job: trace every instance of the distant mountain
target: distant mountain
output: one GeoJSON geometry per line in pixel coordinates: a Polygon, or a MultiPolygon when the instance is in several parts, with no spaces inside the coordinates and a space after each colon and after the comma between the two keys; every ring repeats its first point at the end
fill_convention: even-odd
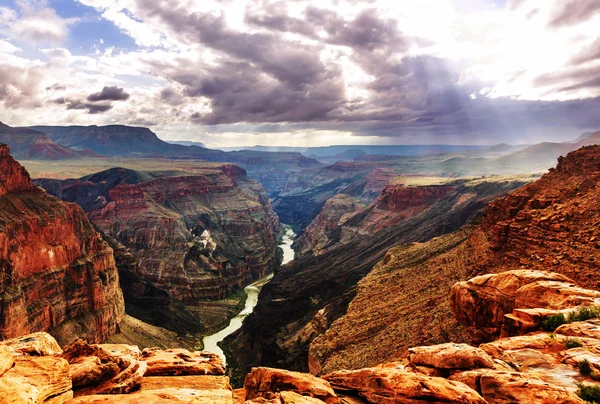
{"type": "Polygon", "coordinates": [[[315,158],[320,162],[324,164],[333,164],[337,162],[342,162],[353,161],[359,156],[367,154],[362,150],[358,148],[349,149],[343,152],[330,156],[319,157],[313,155],[307,156],[315,158]]]}
{"type": "Polygon", "coordinates": [[[56,143],[50,139],[43,133],[30,128],[12,127],[0,122],[0,143],[7,144],[11,150],[11,154],[17,159],[33,159],[52,160],[76,158],[84,157],[94,155],[87,150],[77,151],[56,143]]]}
{"type": "Polygon", "coordinates": [[[220,161],[219,157],[225,154],[221,151],[215,151],[196,146],[186,146],[168,143],[160,139],[148,128],[119,125],[97,126],[34,126],[32,129],[45,133],[50,139],[60,144],[76,149],[90,149],[97,153],[109,156],[154,156],[171,157],[175,155],[179,157],[188,157],[203,158],[220,161]]]}
{"type": "Polygon", "coordinates": [[[186,146],[195,146],[205,148],[207,147],[201,142],[193,141],[179,141],[169,140],[168,143],[172,144],[176,144],[186,146]]]}

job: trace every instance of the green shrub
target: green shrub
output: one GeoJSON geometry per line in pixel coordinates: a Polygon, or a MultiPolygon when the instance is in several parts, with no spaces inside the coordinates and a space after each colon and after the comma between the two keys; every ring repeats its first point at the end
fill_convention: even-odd
{"type": "Polygon", "coordinates": [[[590,362],[586,359],[584,359],[578,362],[578,367],[581,374],[585,375],[589,375],[591,373],[591,369],[590,362]]]}
{"type": "Polygon", "coordinates": [[[573,338],[567,338],[565,342],[565,347],[568,349],[576,348],[578,347],[582,347],[583,345],[580,340],[573,338]]]}
{"type": "Polygon", "coordinates": [[[590,373],[590,375],[589,375],[592,379],[596,381],[600,381],[600,373],[593,371],[595,372],[590,373]]]}
{"type": "Polygon", "coordinates": [[[569,324],[571,322],[584,321],[589,319],[598,318],[600,317],[600,306],[584,306],[579,308],[575,311],[569,313],[568,320],[569,324]]]}
{"type": "Polygon", "coordinates": [[[579,397],[586,401],[591,402],[600,402],[600,385],[592,385],[588,384],[578,383],[577,386],[578,388],[577,393],[579,397]]]}
{"type": "Polygon", "coordinates": [[[555,331],[559,326],[565,324],[566,320],[565,316],[561,313],[560,314],[554,315],[549,317],[545,320],[542,323],[542,328],[544,331],[551,332],[555,331]]]}

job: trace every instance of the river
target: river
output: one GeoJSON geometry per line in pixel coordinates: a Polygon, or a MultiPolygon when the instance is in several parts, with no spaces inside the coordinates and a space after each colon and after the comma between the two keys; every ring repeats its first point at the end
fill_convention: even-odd
{"type": "MultiPolygon", "coordinates": [[[[217,345],[228,336],[237,330],[241,327],[244,319],[252,312],[258,301],[258,296],[262,287],[271,280],[274,274],[270,274],[265,277],[247,286],[244,290],[247,295],[244,309],[236,316],[231,319],[229,325],[216,333],[208,336],[204,337],[203,342],[205,351],[207,351],[218,354],[226,363],[226,359],[223,350],[217,345]]],[[[291,246],[296,235],[290,227],[284,224],[285,232],[280,245],[283,251],[283,258],[282,265],[294,259],[294,252],[291,246]]]]}

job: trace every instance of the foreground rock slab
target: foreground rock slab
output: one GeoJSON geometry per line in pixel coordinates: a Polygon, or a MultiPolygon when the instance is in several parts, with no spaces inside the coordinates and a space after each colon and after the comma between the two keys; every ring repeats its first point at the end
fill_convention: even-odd
{"type": "Polygon", "coordinates": [[[377,367],[350,371],[345,370],[332,373],[323,377],[328,380],[336,391],[345,392],[355,392],[372,403],[390,404],[395,403],[418,403],[429,402],[452,403],[482,404],[486,402],[477,391],[460,382],[452,381],[439,377],[432,377],[408,371],[394,363],[377,367]]]}
{"type": "Polygon", "coordinates": [[[246,395],[246,400],[255,400],[260,398],[273,399],[273,393],[279,393],[285,391],[291,391],[297,393],[302,396],[306,396],[318,399],[329,404],[338,404],[339,400],[331,386],[327,381],[308,374],[278,369],[262,367],[252,369],[245,379],[244,384],[246,395]]]}
{"type": "Polygon", "coordinates": [[[225,375],[225,367],[221,358],[217,355],[212,353],[199,351],[193,352],[183,349],[172,349],[162,350],[157,348],[143,350],[141,359],[148,364],[147,376],[168,376],[191,375],[225,375]]]}
{"type": "Polygon", "coordinates": [[[45,356],[59,355],[63,352],[61,348],[54,337],[45,332],[39,332],[15,338],[2,341],[0,344],[10,347],[17,353],[28,355],[45,356]]]}
{"type": "Polygon", "coordinates": [[[447,343],[438,345],[409,348],[409,359],[411,364],[418,366],[427,366],[439,369],[464,369],[487,368],[494,368],[494,363],[491,357],[483,350],[466,344],[447,343]]]}
{"type": "Polygon", "coordinates": [[[24,356],[15,358],[13,367],[0,378],[0,402],[4,404],[23,404],[51,402],[56,403],[62,403],[72,397],[70,369],[68,362],[61,358],[49,356],[24,356]]]}
{"type": "Polygon", "coordinates": [[[485,400],[490,403],[520,403],[553,404],[557,403],[570,404],[582,404],[586,403],[573,392],[561,387],[540,380],[522,373],[514,372],[506,372],[487,369],[481,369],[458,373],[450,377],[451,380],[460,381],[477,390],[485,400]]]}

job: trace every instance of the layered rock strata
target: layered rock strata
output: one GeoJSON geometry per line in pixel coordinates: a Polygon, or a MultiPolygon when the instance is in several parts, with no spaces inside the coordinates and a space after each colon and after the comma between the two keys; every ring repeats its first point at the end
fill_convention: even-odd
{"type": "Polygon", "coordinates": [[[92,341],[101,341],[117,330],[120,321],[124,315],[124,304],[112,250],[92,225],[81,208],[75,204],[63,202],[47,194],[33,184],[26,170],[11,157],[7,146],[0,145],[0,280],[3,292],[0,298],[0,336],[8,338],[39,331],[50,331],[61,341],[66,341],[78,335],[83,336],[92,341]]]}
{"type": "Polygon", "coordinates": [[[83,206],[93,223],[117,245],[125,246],[133,255],[134,263],[118,248],[122,271],[126,272],[126,296],[138,301],[161,299],[160,292],[144,285],[144,281],[189,305],[204,299],[219,299],[265,275],[278,265],[278,251],[277,242],[279,223],[267,197],[260,185],[247,177],[245,170],[233,164],[206,164],[193,173],[144,173],[117,168],[75,180],[59,181],[42,179],[38,183],[52,193],[66,200],[78,202],[83,206]]]}

